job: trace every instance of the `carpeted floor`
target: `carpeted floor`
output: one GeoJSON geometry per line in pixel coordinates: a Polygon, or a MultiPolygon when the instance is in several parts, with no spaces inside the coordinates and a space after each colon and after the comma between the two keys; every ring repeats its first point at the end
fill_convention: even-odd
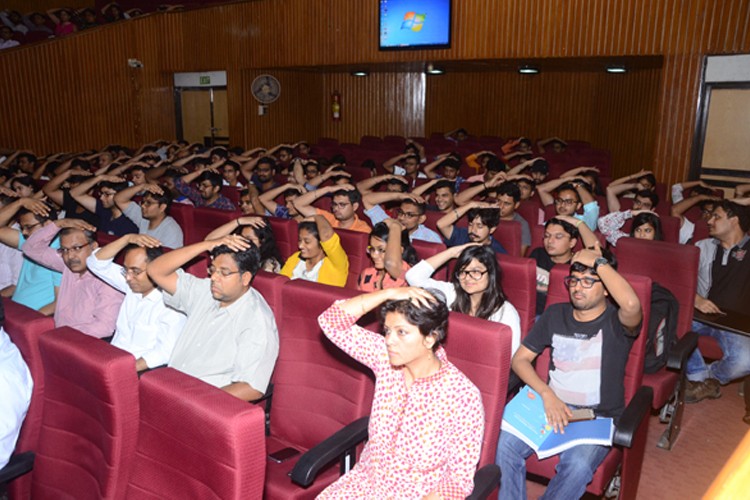
{"type": "MultiPolygon", "coordinates": [[[[683,429],[677,442],[671,451],[664,451],[655,446],[665,427],[659,421],[657,416],[652,416],[649,426],[648,441],[638,493],[638,500],[687,500],[700,499],[750,427],[741,420],[744,413],[744,400],[738,393],[739,382],[722,388],[722,397],[716,400],[708,400],[692,405],[687,405],[683,419],[683,429]]],[[[544,486],[528,481],[528,499],[537,499],[544,491],[544,486]]],[[[747,492],[750,499],[750,484],[747,492]]]]}

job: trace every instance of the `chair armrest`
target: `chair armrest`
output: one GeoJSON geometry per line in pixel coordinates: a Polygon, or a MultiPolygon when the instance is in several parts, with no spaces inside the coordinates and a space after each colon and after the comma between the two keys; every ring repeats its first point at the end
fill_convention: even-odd
{"type": "Polygon", "coordinates": [[[291,473],[292,482],[307,488],[312,483],[320,470],[332,461],[345,453],[350,449],[367,439],[368,433],[369,416],[365,416],[351,423],[306,452],[295,465],[291,473]]]}
{"type": "Polygon", "coordinates": [[[650,414],[653,397],[653,389],[642,385],[638,390],[627,406],[620,418],[615,430],[613,438],[613,443],[627,448],[631,447],[638,428],[645,417],[650,414]]]}
{"type": "Polygon", "coordinates": [[[27,451],[22,453],[14,454],[10,457],[9,462],[0,471],[0,485],[7,483],[20,476],[27,473],[33,469],[35,454],[33,451],[27,451]]]}
{"type": "Polygon", "coordinates": [[[671,350],[667,362],[667,367],[670,369],[680,371],[685,364],[688,357],[696,347],[698,342],[698,333],[691,331],[689,331],[677,341],[671,350]]]}
{"type": "Polygon", "coordinates": [[[477,470],[474,476],[474,488],[472,492],[467,498],[467,500],[482,500],[487,498],[490,494],[499,484],[501,473],[500,467],[495,464],[489,464],[477,470]]]}

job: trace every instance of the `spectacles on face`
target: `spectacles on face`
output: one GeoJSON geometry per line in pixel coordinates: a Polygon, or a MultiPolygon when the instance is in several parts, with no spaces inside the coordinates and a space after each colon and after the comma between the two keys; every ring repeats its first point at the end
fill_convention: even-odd
{"type": "Polygon", "coordinates": [[[465,280],[469,278],[475,281],[479,281],[484,275],[488,273],[488,270],[462,270],[457,273],[459,280],[465,280]]]}
{"type": "Polygon", "coordinates": [[[212,277],[217,272],[221,277],[226,278],[232,275],[242,273],[239,271],[231,271],[227,269],[217,269],[213,266],[209,266],[207,269],[208,277],[212,277]]]}
{"type": "Polygon", "coordinates": [[[352,204],[348,202],[332,202],[331,205],[332,208],[338,208],[342,209],[347,207],[348,206],[352,204]]]}
{"type": "Polygon", "coordinates": [[[145,199],[140,202],[141,207],[142,206],[146,206],[156,205],[157,203],[158,202],[151,200],[147,200],[145,199]]]}
{"type": "Polygon", "coordinates": [[[556,198],[554,201],[556,205],[561,205],[570,206],[576,204],[577,204],[577,200],[572,198],[556,198]]]}
{"type": "Polygon", "coordinates": [[[419,217],[420,215],[419,213],[409,212],[404,211],[400,209],[396,209],[397,217],[401,217],[409,219],[419,217]]]}
{"type": "Polygon", "coordinates": [[[590,289],[597,283],[602,281],[601,279],[597,279],[589,277],[578,278],[573,276],[566,276],[563,281],[566,287],[570,288],[574,288],[580,283],[582,288],[586,289],[590,289]]]}
{"type": "Polygon", "coordinates": [[[370,246],[368,246],[366,250],[369,255],[378,255],[386,253],[386,249],[382,248],[378,248],[370,246]]]}
{"type": "Polygon", "coordinates": [[[23,233],[27,233],[31,231],[34,227],[41,225],[40,221],[39,223],[38,221],[37,223],[28,225],[21,225],[20,228],[22,232],[23,233]]]}
{"type": "Polygon", "coordinates": [[[64,247],[60,247],[57,251],[59,254],[64,256],[70,254],[68,253],[76,254],[80,253],[84,248],[90,245],[91,244],[87,244],[83,245],[76,245],[72,247],[68,248],[64,247]]]}
{"type": "Polygon", "coordinates": [[[129,275],[135,278],[136,278],[146,271],[144,269],[134,268],[136,267],[126,268],[124,266],[121,270],[121,274],[125,277],[129,276],[129,275]]]}

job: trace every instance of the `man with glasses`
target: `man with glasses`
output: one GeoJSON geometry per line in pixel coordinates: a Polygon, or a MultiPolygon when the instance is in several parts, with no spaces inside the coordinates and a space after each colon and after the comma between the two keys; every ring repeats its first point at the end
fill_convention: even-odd
{"type": "Polygon", "coordinates": [[[393,192],[370,192],[362,198],[365,209],[365,213],[374,225],[389,218],[381,204],[400,201],[400,205],[396,212],[396,219],[409,234],[410,241],[419,240],[435,243],[442,243],[441,236],[434,231],[424,226],[426,206],[424,199],[411,193],[393,192]]]}
{"type": "Polygon", "coordinates": [[[150,183],[126,188],[116,194],[113,201],[122,211],[138,228],[138,233],[148,235],[160,241],[163,246],[173,249],[182,247],[184,238],[182,229],[174,218],[168,215],[172,200],[170,192],[155,184],[150,183]],[[138,192],[144,192],[139,206],[131,200],[138,192]]]}
{"type": "Polygon", "coordinates": [[[302,194],[293,200],[293,205],[300,214],[305,217],[311,217],[317,215],[323,216],[333,228],[345,229],[362,232],[369,234],[371,230],[370,226],[358,217],[356,213],[362,200],[360,192],[351,183],[324,187],[302,194]],[[315,201],[326,195],[332,195],[331,212],[311,206],[315,201]]]}
{"type": "Polygon", "coordinates": [[[554,204],[557,215],[568,215],[583,221],[592,231],[596,231],[600,208],[597,201],[593,196],[585,179],[579,175],[573,177],[559,178],[537,186],[537,191],[543,205],[548,206],[554,204]],[[583,208],[583,214],[577,213],[583,208]]]}
{"type": "Polygon", "coordinates": [[[98,221],[97,227],[100,231],[117,236],[138,232],[136,225],[128,218],[124,216],[122,211],[114,202],[115,195],[127,187],[127,183],[123,178],[111,175],[96,175],[82,182],[77,186],[70,189],[70,194],[77,203],[88,211],[95,214],[98,221]],[[90,193],[97,185],[99,189],[99,197],[95,197],[90,193]]]}
{"type": "MultiPolygon", "coordinates": [[[[23,255],[19,274],[14,286],[5,287],[2,291],[2,296],[11,297],[13,301],[36,310],[48,316],[53,314],[61,280],[62,274],[37,263],[23,255]]],[[[28,237],[36,232],[44,226],[52,223],[50,219],[56,215],[43,201],[30,198],[19,198],[5,205],[0,211],[0,243],[10,248],[20,250],[28,237]],[[18,227],[8,227],[15,215],[18,222],[18,227]]],[[[49,245],[53,249],[59,248],[59,239],[55,238],[49,245]]]]}
{"type": "Polygon", "coordinates": [[[123,298],[121,294],[88,271],[86,260],[98,246],[94,237],[96,228],[79,219],[61,219],[45,225],[29,237],[21,249],[27,257],[46,267],[62,273],[54,316],[56,327],[69,326],[89,335],[99,338],[111,337],[114,331],[116,320],[123,298]],[[59,233],[60,244],[58,249],[51,248],[50,244],[59,233]]]}
{"type": "Polygon", "coordinates": [[[504,247],[492,236],[500,222],[500,211],[497,206],[490,203],[472,201],[457,208],[437,221],[437,227],[444,237],[447,246],[452,247],[472,243],[478,243],[482,245],[489,245],[497,253],[507,253],[504,247]],[[464,215],[467,215],[468,223],[468,228],[455,226],[464,215]]]}
{"type": "Polygon", "coordinates": [[[230,211],[236,210],[234,204],[220,193],[222,188],[223,178],[221,174],[210,170],[208,165],[201,165],[195,171],[175,179],[174,184],[176,190],[180,193],[189,198],[196,207],[204,207],[230,211]],[[198,189],[194,188],[189,184],[195,180],[198,182],[198,189]]]}
{"type": "Polygon", "coordinates": [[[543,246],[532,250],[529,257],[536,261],[536,314],[541,315],[544,309],[549,282],[549,275],[552,268],[556,265],[566,265],[570,263],[573,256],[573,250],[580,236],[579,231],[582,221],[577,221],[575,225],[561,218],[552,218],[546,222],[543,238],[543,246]]]}
{"type": "MultiPolygon", "coordinates": [[[[574,257],[565,283],[569,291],[570,301],[548,307],[521,344],[512,359],[512,368],[522,381],[541,395],[548,423],[555,432],[562,432],[572,417],[572,409],[585,408],[593,410],[595,415],[617,419],[625,409],[624,384],[625,368],[633,340],[637,336],[642,318],[641,304],[634,290],[615,269],[613,259],[604,257],[597,244],[594,249],[581,250],[574,257]],[[547,347],[552,348],[548,383],[538,376],[532,362],[547,347]],[[616,306],[607,300],[612,298],[616,306]]],[[[598,466],[609,452],[610,447],[595,445],[578,445],[561,453],[556,475],[549,483],[543,498],[580,498],[598,466]]],[[[528,445],[508,432],[502,432],[498,444],[496,462],[503,472],[498,499],[526,498],[526,459],[533,451],[528,445]]]]}
{"type": "Polygon", "coordinates": [[[257,400],[265,394],[278,354],[279,344],[277,328],[272,311],[260,293],[250,286],[260,267],[260,253],[258,248],[241,236],[229,235],[219,239],[199,242],[164,254],[148,264],[147,273],[164,292],[164,303],[187,315],[187,321],[169,360],[169,366],[202,380],[245,401],[257,400]],[[205,252],[210,252],[211,262],[206,279],[200,279],[182,271],[180,267],[205,252]]]}
{"type": "Polygon", "coordinates": [[[147,264],[162,255],[161,243],[149,235],[131,234],[122,237],[100,249],[96,249],[86,260],[88,269],[111,287],[125,296],[117,318],[115,331],[111,344],[131,353],[136,359],[136,371],[141,371],[167,364],[186,319],[185,315],[165,305],[161,292],[149,277],[146,271],[147,264]],[[115,263],[114,259],[120,252],[124,252],[123,266],[115,263]]]}

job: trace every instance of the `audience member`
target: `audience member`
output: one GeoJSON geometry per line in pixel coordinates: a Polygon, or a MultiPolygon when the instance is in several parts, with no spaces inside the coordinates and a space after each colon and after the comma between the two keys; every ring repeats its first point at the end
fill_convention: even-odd
{"type": "MultiPolygon", "coordinates": [[[[575,254],[565,283],[570,293],[570,302],[550,306],[536,323],[513,357],[512,368],[522,381],[541,395],[549,424],[556,433],[563,432],[572,416],[571,409],[581,407],[592,408],[596,415],[618,419],[624,410],[624,375],[629,352],[642,320],[642,309],[636,293],[596,245],[594,250],[585,249],[575,254]],[[552,348],[548,383],[538,376],[532,362],[547,347],[552,348]],[[607,301],[608,296],[612,298],[617,307],[607,301]]],[[[556,475],[550,480],[542,499],[574,499],[582,496],[596,469],[609,452],[610,447],[595,445],[577,445],[561,453],[556,475]]],[[[508,432],[501,432],[498,444],[496,461],[503,472],[498,499],[526,498],[526,459],[533,451],[527,444],[508,432]]]]}
{"type": "Polygon", "coordinates": [[[16,443],[28,409],[30,404],[34,382],[27,365],[18,349],[13,343],[4,329],[4,307],[0,300],[0,399],[2,403],[2,411],[0,411],[0,469],[6,466],[15,449],[16,443]]]}
{"type": "Polygon", "coordinates": [[[160,241],[148,235],[128,234],[101,248],[95,250],[86,260],[88,269],[107,284],[125,296],[118,314],[112,345],[129,352],[136,358],[136,371],[141,371],[167,364],[185,322],[185,316],[164,304],[161,292],[147,274],[146,268],[149,263],[163,254],[160,241]],[[122,266],[113,261],[120,252],[124,252],[124,260],[122,266]]]}
{"type": "Polygon", "coordinates": [[[435,161],[425,166],[423,170],[427,178],[434,179],[440,179],[452,182],[454,187],[454,192],[458,191],[461,185],[466,179],[459,175],[461,159],[456,153],[446,153],[437,156],[435,161]],[[434,173],[437,168],[441,168],[441,174],[434,173]]]}
{"type": "Polygon", "coordinates": [[[260,269],[272,273],[280,273],[283,260],[277,246],[274,234],[269,224],[262,217],[244,216],[227,223],[215,229],[206,236],[205,240],[214,240],[222,238],[230,234],[236,234],[241,236],[259,249],[260,259],[260,269]]]}
{"type": "Polygon", "coordinates": [[[381,204],[397,201],[400,201],[400,206],[397,210],[397,220],[409,233],[410,241],[421,240],[436,243],[441,243],[442,239],[436,232],[424,226],[425,218],[426,204],[422,198],[409,193],[389,192],[372,192],[362,198],[365,209],[365,213],[374,225],[389,218],[381,204]]]}
{"type": "Polygon", "coordinates": [[[294,184],[288,183],[287,184],[271,189],[260,195],[258,199],[261,204],[265,209],[266,214],[277,217],[287,219],[292,219],[298,222],[304,221],[304,216],[298,212],[295,206],[295,199],[306,192],[303,187],[294,184]],[[277,204],[275,200],[283,194],[284,199],[284,205],[277,204]]]}
{"type": "Polygon", "coordinates": [[[108,234],[119,236],[138,232],[138,228],[133,220],[125,216],[114,200],[116,194],[126,188],[127,184],[123,178],[109,175],[96,175],[86,180],[70,190],[70,196],[80,205],[96,215],[97,221],[96,227],[101,231],[108,234]],[[99,191],[98,199],[89,194],[93,188],[98,185],[99,191]]]}
{"type": "Polygon", "coordinates": [[[164,254],[148,264],[147,273],[163,291],[165,304],[187,314],[187,321],[170,357],[169,366],[200,379],[245,401],[258,400],[266,391],[278,354],[279,344],[277,328],[273,314],[265,299],[250,285],[260,266],[260,256],[257,248],[240,236],[230,235],[219,240],[203,241],[164,254]],[[179,267],[207,251],[212,255],[207,279],[200,279],[182,271],[179,267]]]}
{"type": "Polygon", "coordinates": [[[182,247],[184,243],[184,235],[182,229],[174,218],[168,215],[172,200],[170,193],[157,185],[148,183],[141,185],[135,185],[124,189],[115,194],[114,202],[124,215],[136,225],[139,233],[150,236],[160,241],[165,247],[173,249],[182,247]],[[140,192],[144,193],[139,206],[131,199],[140,192]]]}
{"type": "Polygon", "coordinates": [[[369,225],[358,217],[357,211],[362,200],[361,195],[353,185],[348,184],[335,185],[322,188],[302,194],[293,200],[294,206],[300,214],[306,217],[317,215],[324,217],[333,228],[346,229],[368,233],[372,230],[369,225]],[[331,212],[316,208],[312,204],[316,200],[329,193],[332,197],[331,206],[331,212]]]}
{"type": "Polygon", "coordinates": [[[507,253],[503,246],[494,238],[493,234],[499,225],[500,211],[495,204],[476,201],[472,201],[461,206],[437,221],[437,226],[449,247],[460,246],[470,242],[489,246],[497,253],[507,253]],[[468,228],[455,226],[465,214],[468,220],[468,228]]]}
{"type": "Polygon", "coordinates": [[[659,241],[663,240],[661,221],[657,214],[648,210],[635,210],[631,210],[612,212],[598,219],[598,226],[600,231],[605,237],[610,245],[616,246],[620,238],[629,236],[640,239],[655,240],[659,241]],[[628,234],[620,230],[626,220],[631,218],[633,220],[630,233],[628,234]]]}
{"type": "Polygon", "coordinates": [[[175,179],[174,184],[176,189],[182,194],[188,197],[196,207],[204,207],[232,211],[237,210],[232,202],[221,194],[222,180],[222,176],[215,172],[207,170],[207,167],[201,166],[191,173],[175,179]],[[195,180],[198,180],[198,189],[194,188],[189,184],[195,180]]]}
{"type": "Polygon", "coordinates": [[[557,215],[569,215],[583,221],[592,231],[596,230],[600,209],[599,205],[580,176],[570,178],[559,178],[537,186],[537,191],[544,206],[554,204],[557,215]],[[576,213],[583,208],[583,214],[576,213]]]}
{"type": "Polygon", "coordinates": [[[672,185],[672,200],[671,215],[680,218],[680,222],[679,242],[683,244],[688,243],[693,237],[695,226],[694,222],[683,215],[691,208],[696,205],[700,208],[702,220],[708,220],[712,213],[716,203],[719,199],[711,187],[701,181],[690,181],[672,185]],[[685,189],[689,190],[687,198],[685,195],[685,189]]]}
{"type": "Polygon", "coordinates": [[[48,17],[55,23],[54,34],[57,37],[62,37],[70,35],[77,31],[77,27],[73,22],[73,12],[69,9],[63,8],[65,9],[51,9],[47,11],[48,17]]]}
{"type": "Polygon", "coordinates": [[[536,263],[536,314],[541,315],[545,307],[547,290],[549,285],[549,275],[552,268],[558,264],[569,264],[573,256],[573,250],[580,236],[579,229],[582,225],[582,221],[577,220],[575,226],[559,217],[548,220],[545,224],[545,229],[543,239],[543,246],[535,248],[531,251],[530,256],[536,263]]]}
{"type": "Polygon", "coordinates": [[[367,251],[373,265],[363,270],[360,274],[357,286],[360,291],[369,292],[382,289],[402,286],[406,285],[405,274],[418,260],[416,252],[409,241],[408,234],[398,222],[392,219],[388,219],[374,226],[369,238],[369,244],[367,251]]]}
{"type": "MultiPolygon", "coordinates": [[[[14,240],[12,231],[19,226],[13,223],[14,228],[5,228],[3,223],[0,227],[0,296],[5,297],[11,297],[15,291],[23,262],[23,254],[17,249],[18,245],[13,245],[14,240]],[[5,231],[5,229],[10,229],[10,231],[5,231]]],[[[15,198],[0,193],[0,209],[4,208],[15,201],[15,198]]],[[[0,210],[0,219],[5,220],[5,218],[0,210]]]]}
{"type": "Polygon", "coordinates": [[[6,26],[0,26],[0,50],[5,49],[16,47],[20,45],[19,41],[13,38],[14,34],[12,29],[6,26]]]}
{"type": "Polygon", "coordinates": [[[465,498],[473,491],[473,477],[479,459],[484,431],[484,413],[480,391],[448,359],[440,344],[446,334],[448,310],[445,304],[430,292],[413,288],[389,288],[335,303],[319,317],[319,322],[324,333],[332,342],[373,371],[376,379],[373,407],[380,410],[373,412],[369,422],[369,436],[360,461],[320,495],[320,499],[349,498],[465,498]],[[379,307],[381,312],[383,335],[363,329],[355,324],[359,317],[379,307]]]}
{"type": "Polygon", "coordinates": [[[341,245],[340,239],[326,218],[321,215],[315,215],[300,223],[298,229],[298,251],[288,258],[281,270],[281,274],[293,279],[301,279],[341,287],[345,286],[349,270],[348,256],[341,245]]]}
{"type": "Polygon", "coordinates": [[[89,335],[100,338],[111,337],[114,331],[117,317],[123,299],[122,295],[88,271],[86,260],[98,246],[94,237],[95,227],[77,219],[60,219],[44,226],[34,232],[21,247],[25,255],[43,266],[62,273],[54,316],[56,327],[69,326],[89,335]],[[50,248],[50,244],[59,233],[59,249],[50,248]]]}
{"type": "Polygon", "coordinates": [[[391,174],[403,176],[408,182],[410,187],[414,187],[416,183],[416,179],[424,179],[428,177],[425,174],[419,170],[420,158],[418,155],[411,152],[408,152],[392,158],[383,163],[384,170],[391,174]]]}
{"type": "Polygon", "coordinates": [[[464,245],[452,247],[418,263],[406,273],[406,280],[410,286],[416,286],[427,289],[437,289],[446,296],[450,309],[471,316],[507,325],[511,331],[513,353],[518,348],[521,338],[520,317],[516,309],[506,298],[501,285],[502,271],[493,252],[487,246],[470,243],[464,245]],[[452,274],[450,283],[431,279],[432,273],[452,259],[457,259],[452,274]]]}

